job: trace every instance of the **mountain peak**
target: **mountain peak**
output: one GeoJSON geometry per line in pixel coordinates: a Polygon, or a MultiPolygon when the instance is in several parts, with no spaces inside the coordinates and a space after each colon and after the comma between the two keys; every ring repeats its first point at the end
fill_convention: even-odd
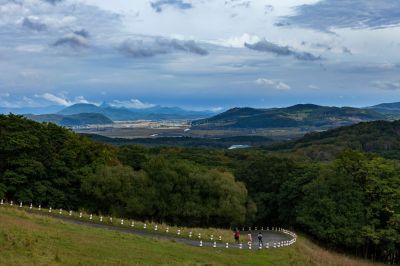
{"type": "Polygon", "coordinates": [[[70,115],[82,113],[102,113],[98,111],[101,109],[101,108],[93,104],[85,103],[79,103],[72,105],[65,108],[59,112],[57,113],[59,114],[66,115],[70,115]]]}
{"type": "Polygon", "coordinates": [[[313,104],[298,104],[291,106],[286,108],[286,109],[295,110],[312,109],[312,110],[324,108],[324,107],[319,105],[313,104]]]}
{"type": "Polygon", "coordinates": [[[99,107],[97,105],[89,103],[78,103],[74,104],[67,107],[82,106],[86,106],[99,107]]]}
{"type": "Polygon", "coordinates": [[[395,102],[391,103],[384,103],[369,107],[370,108],[379,108],[396,109],[400,109],[400,102],[395,102]]]}

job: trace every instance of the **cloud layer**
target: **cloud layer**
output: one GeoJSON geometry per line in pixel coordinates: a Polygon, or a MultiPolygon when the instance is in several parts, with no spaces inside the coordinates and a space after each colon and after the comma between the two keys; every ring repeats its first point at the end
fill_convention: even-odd
{"type": "Polygon", "coordinates": [[[150,108],[155,106],[154,104],[146,103],[143,102],[137,99],[132,99],[130,100],[114,100],[108,103],[109,106],[119,108],[138,109],[143,109],[150,108]]]}
{"type": "Polygon", "coordinates": [[[264,78],[260,78],[255,81],[256,84],[263,86],[267,88],[284,91],[286,90],[290,90],[291,88],[289,85],[281,81],[273,80],[264,78]]]}
{"type": "Polygon", "coordinates": [[[53,46],[58,47],[70,47],[75,49],[84,48],[88,47],[89,46],[87,38],[83,37],[79,35],[69,35],[71,36],[66,36],[59,39],[55,42],[54,42],[53,46]]]}
{"type": "Polygon", "coordinates": [[[152,1],[150,4],[153,9],[157,12],[159,13],[163,11],[167,6],[183,10],[189,9],[193,8],[192,4],[190,3],[185,2],[181,0],[155,0],[157,1],[152,1]]]}
{"type": "Polygon", "coordinates": [[[357,103],[366,105],[398,99],[398,80],[400,56],[398,52],[400,41],[400,3],[396,0],[286,0],[134,0],[0,0],[0,92],[13,92],[8,97],[2,96],[0,105],[30,105],[69,104],[90,99],[96,102],[121,100],[113,103],[122,106],[146,106],[148,102],[166,105],[194,106],[198,109],[219,106],[225,108],[240,105],[286,105],[299,102],[309,102],[344,105],[357,103]],[[134,98],[142,101],[128,100],[134,98]]]}
{"type": "Polygon", "coordinates": [[[310,53],[297,51],[293,49],[288,46],[281,46],[273,43],[266,40],[262,40],[253,44],[245,43],[245,47],[249,49],[261,52],[265,52],[272,53],[279,56],[292,56],[297,59],[299,60],[308,61],[314,61],[321,60],[321,56],[316,56],[310,53]]]}
{"type": "Polygon", "coordinates": [[[36,18],[30,18],[28,17],[23,19],[22,26],[31,30],[38,31],[38,32],[47,30],[47,25],[41,22],[36,18]]]}
{"type": "Polygon", "coordinates": [[[45,93],[41,95],[36,95],[35,94],[36,98],[41,98],[53,104],[54,104],[67,107],[68,106],[79,103],[91,103],[87,100],[86,100],[84,96],[80,96],[76,97],[72,100],[70,100],[64,96],[63,95],[59,96],[49,93],[45,93]]]}
{"type": "Polygon", "coordinates": [[[376,29],[379,28],[392,27],[400,24],[400,1],[396,0],[339,0],[321,0],[314,4],[299,5],[296,9],[296,14],[292,16],[288,16],[283,20],[287,23],[321,30],[329,30],[332,28],[372,28],[376,29]]]}
{"type": "Polygon", "coordinates": [[[384,90],[395,91],[400,90],[400,80],[396,80],[398,81],[377,81],[373,82],[373,86],[378,88],[382,90],[384,90]]]}
{"type": "Polygon", "coordinates": [[[137,58],[141,58],[154,57],[154,56],[176,52],[184,52],[203,56],[208,54],[208,51],[201,47],[194,41],[183,41],[175,39],[155,38],[156,39],[142,40],[144,39],[134,40],[126,40],[119,46],[119,50],[124,54],[131,57],[137,58]]]}

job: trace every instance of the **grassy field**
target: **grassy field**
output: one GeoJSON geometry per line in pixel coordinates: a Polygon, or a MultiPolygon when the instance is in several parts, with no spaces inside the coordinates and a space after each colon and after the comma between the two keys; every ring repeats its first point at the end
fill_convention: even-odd
{"type": "Polygon", "coordinates": [[[260,251],[215,249],[209,248],[192,247],[170,241],[155,240],[117,232],[66,223],[55,219],[25,212],[21,210],[6,208],[0,208],[0,265],[339,265],[377,265],[324,250],[313,244],[305,238],[300,237],[295,245],[287,248],[260,251]]]}
{"type": "Polygon", "coordinates": [[[100,216],[96,215],[91,215],[92,219],[90,219],[90,214],[83,212],[71,212],[71,216],[69,212],[64,210],[60,214],[60,210],[54,208],[50,214],[48,208],[42,208],[39,211],[37,207],[31,209],[27,206],[17,207],[19,205],[13,205],[16,207],[10,207],[4,204],[3,208],[16,208],[25,210],[28,212],[38,214],[45,214],[49,216],[65,217],[74,219],[76,220],[89,222],[99,224],[110,225],[123,228],[131,228],[133,224],[135,230],[148,231],[155,231],[155,227],[157,226],[157,233],[182,238],[189,238],[190,233],[192,233],[192,239],[198,239],[200,233],[200,239],[205,240],[213,240],[224,243],[228,242],[231,243],[235,243],[233,237],[233,233],[231,230],[215,228],[196,228],[180,227],[163,224],[158,224],[147,221],[146,223],[135,220],[123,219],[123,224],[121,218],[112,217],[112,221],[109,216],[104,216],[102,222],[100,220],[100,216]],[[146,225],[146,230],[144,226],[144,225],[146,225]],[[178,230],[180,234],[178,236],[178,230]],[[220,237],[222,241],[219,241],[220,237]]]}

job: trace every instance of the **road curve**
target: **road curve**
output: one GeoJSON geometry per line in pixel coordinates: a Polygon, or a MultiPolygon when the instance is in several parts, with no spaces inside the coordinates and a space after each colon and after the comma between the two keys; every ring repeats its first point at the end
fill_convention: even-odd
{"type": "MultiPolygon", "coordinates": [[[[142,230],[129,227],[125,228],[106,224],[100,224],[85,220],[80,220],[66,216],[61,216],[50,214],[51,207],[49,211],[39,213],[32,211],[32,203],[30,209],[25,211],[29,213],[33,213],[54,218],[60,220],[67,222],[95,228],[100,228],[115,231],[147,237],[155,239],[171,240],[172,241],[181,243],[192,246],[204,247],[223,248],[250,249],[273,248],[286,247],[296,242],[296,235],[288,231],[268,230],[256,230],[254,231],[244,230],[240,232],[240,239],[243,244],[239,244],[227,243],[217,240],[213,242],[207,240],[194,238],[184,238],[156,232],[151,230],[142,230]],[[263,236],[263,246],[260,246],[258,242],[257,235],[261,232],[263,236]],[[249,236],[250,233],[252,237],[252,243],[248,242],[249,236]]],[[[0,206],[4,205],[3,201],[2,199],[0,206]]],[[[22,202],[19,207],[22,208],[22,202]]],[[[10,206],[13,206],[11,202],[10,206]]],[[[233,238],[233,231],[232,236],[233,238]]]]}
{"type": "MultiPolygon", "coordinates": [[[[132,228],[126,228],[103,224],[94,223],[89,221],[78,220],[73,218],[62,216],[58,216],[48,215],[50,217],[61,220],[66,222],[92,227],[105,229],[115,231],[147,237],[155,239],[170,240],[192,246],[200,246],[200,239],[193,239],[176,237],[172,235],[161,234],[150,230],[146,231],[132,228]]],[[[253,241],[250,249],[259,249],[259,246],[257,236],[259,232],[263,233],[263,241],[264,245],[263,248],[267,248],[267,244],[271,249],[275,245],[273,244],[285,241],[289,241],[293,239],[291,236],[278,231],[274,231],[266,230],[263,231],[241,231],[241,239],[244,245],[229,243],[228,248],[234,248],[239,249],[241,248],[245,249],[249,249],[248,240],[248,234],[251,233],[253,241]]],[[[205,247],[226,248],[226,243],[219,241],[213,242],[202,240],[202,246],[205,247]]],[[[232,235],[233,238],[233,232],[232,235]]]]}

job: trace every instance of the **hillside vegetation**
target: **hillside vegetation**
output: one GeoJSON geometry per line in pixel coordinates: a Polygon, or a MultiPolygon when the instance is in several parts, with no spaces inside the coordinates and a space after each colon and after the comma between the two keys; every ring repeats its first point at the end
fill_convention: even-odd
{"type": "Polygon", "coordinates": [[[348,125],[364,121],[383,120],[388,118],[384,115],[372,110],[347,107],[342,108],[321,106],[310,104],[301,104],[285,108],[260,109],[248,108],[234,108],[210,118],[194,121],[192,123],[192,127],[196,129],[245,128],[284,128],[299,127],[330,128],[344,125],[348,125]]]}
{"type": "Polygon", "coordinates": [[[368,109],[373,110],[377,112],[381,113],[394,118],[395,119],[400,119],[400,102],[397,102],[393,103],[384,103],[369,107],[368,108],[368,109]]]}
{"type": "Polygon", "coordinates": [[[279,151],[284,151],[315,159],[324,160],[331,159],[341,152],[347,149],[354,149],[366,152],[371,152],[379,154],[387,158],[400,159],[400,121],[389,122],[385,121],[374,121],[376,122],[361,123],[347,127],[342,127],[323,132],[310,133],[306,135],[298,140],[281,143],[277,144],[273,144],[267,147],[268,150],[279,151]]]}
{"type": "Polygon", "coordinates": [[[243,223],[246,213],[247,191],[243,183],[237,182],[232,174],[222,169],[211,168],[185,160],[171,160],[164,156],[147,154],[145,149],[138,147],[119,149],[97,143],[54,124],[41,124],[13,115],[8,116],[0,115],[0,198],[7,198],[25,202],[34,201],[55,208],[74,209],[85,208],[93,212],[110,213],[116,216],[183,224],[215,225],[228,226],[232,223],[243,223]]]}
{"type": "MultiPolygon", "coordinates": [[[[213,149],[199,149],[168,147],[147,148],[135,145],[111,146],[95,142],[52,124],[40,124],[14,115],[0,116],[0,198],[28,203],[34,202],[55,208],[83,210],[91,213],[184,226],[234,228],[241,225],[258,226],[282,226],[300,229],[331,248],[346,251],[352,254],[389,263],[400,263],[400,161],[386,159],[378,155],[345,148],[324,162],[287,153],[252,149],[232,151],[213,149]]],[[[390,132],[383,126],[382,130],[394,138],[396,130],[390,132]]]]}
{"type": "Polygon", "coordinates": [[[225,249],[218,249],[193,247],[168,241],[150,239],[118,232],[70,224],[56,220],[26,213],[18,210],[0,208],[0,257],[1,265],[8,266],[33,265],[164,265],[277,265],[281,266],[290,265],[352,266],[371,265],[379,265],[324,250],[313,244],[301,236],[295,245],[287,248],[270,250],[256,251],[225,249]]]}
{"type": "Polygon", "coordinates": [[[271,138],[259,136],[243,136],[233,137],[211,138],[175,137],[140,138],[133,139],[121,138],[112,138],[95,134],[81,134],[86,136],[95,141],[116,145],[142,145],[152,147],[166,146],[177,147],[207,148],[219,148],[226,149],[231,146],[239,143],[243,145],[256,146],[260,146],[269,144],[273,142],[271,138]]]}

